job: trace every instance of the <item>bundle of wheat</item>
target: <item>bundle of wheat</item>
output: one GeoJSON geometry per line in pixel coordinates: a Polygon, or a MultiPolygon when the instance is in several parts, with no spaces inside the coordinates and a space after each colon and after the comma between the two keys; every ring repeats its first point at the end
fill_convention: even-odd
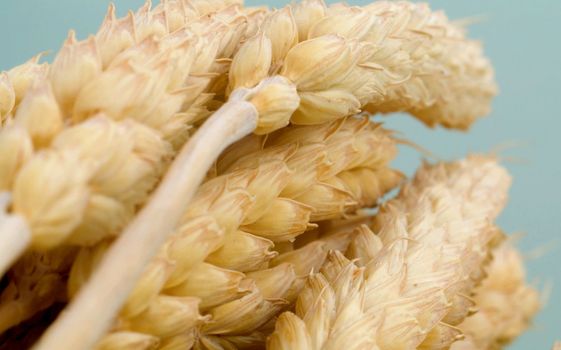
{"type": "Polygon", "coordinates": [[[398,185],[403,175],[389,166],[397,151],[393,133],[367,118],[370,114],[406,111],[426,124],[464,130],[487,112],[496,90],[492,69],[478,43],[465,38],[465,31],[425,5],[402,2],[378,2],[360,8],[309,0],[277,10],[243,7],[236,1],[167,0],[152,9],[150,2],[136,12],[116,20],[113,5],[96,36],[77,42],[72,33],[51,65],[39,63],[39,56],[0,76],[0,190],[0,223],[7,254],[0,254],[0,272],[4,273],[28,246],[32,250],[19,259],[7,275],[0,301],[0,330],[5,330],[57,302],[73,299],[39,342],[37,349],[228,349],[265,347],[291,349],[358,348],[389,349],[495,348],[525,329],[538,304],[535,292],[523,284],[523,272],[506,281],[505,269],[522,270],[515,253],[497,244],[504,235],[493,223],[504,204],[510,176],[489,157],[473,156],[458,162],[423,166],[396,198],[383,205],[372,221],[367,215],[383,195],[398,185]],[[477,328],[478,322],[502,323],[494,332],[477,328]],[[502,309],[491,308],[488,303],[501,300],[502,309]]]}
{"type": "MultiPolygon", "coordinates": [[[[267,49],[254,46],[251,39],[246,42],[235,56],[230,75],[231,81],[237,81],[236,72],[243,71],[248,62],[245,58],[265,63],[267,74],[279,71],[281,75],[265,80],[250,89],[235,86],[228,100],[197,133],[178,158],[151,202],[129,227],[116,246],[111,248],[99,269],[99,273],[92,278],[92,286],[112,283],[121,284],[120,291],[112,307],[108,307],[106,317],[100,317],[100,323],[107,322],[132,287],[131,281],[141,273],[141,269],[156,251],[155,244],[142,243],[154,239],[156,244],[164,239],[155,234],[157,227],[168,232],[179,219],[180,213],[192,195],[211,159],[215,158],[224,147],[241,136],[255,129],[257,133],[268,132],[285,125],[290,118],[296,123],[313,124],[339,118],[356,111],[356,107],[342,110],[325,108],[333,98],[321,98],[322,92],[343,91],[359,102],[357,108],[367,104],[384,106],[384,101],[393,101],[389,97],[377,98],[386,85],[378,86],[380,80],[392,86],[404,80],[418,82],[404,85],[420,85],[429,91],[438,89],[430,84],[445,84],[447,77],[437,73],[444,71],[451,57],[418,52],[399,41],[401,49],[412,49],[402,56],[410,58],[402,66],[394,62],[402,71],[411,73],[398,79],[383,68],[385,78],[362,72],[362,68],[372,65],[380,55],[384,58],[385,47],[393,47],[396,43],[386,38],[400,25],[407,27],[406,33],[421,29],[423,21],[438,23],[445,27],[450,26],[446,20],[414,6],[403,6],[394,8],[386,4],[381,9],[375,6],[360,11],[334,5],[326,14],[333,13],[336,22],[348,22],[349,13],[357,11],[381,21],[387,25],[379,27],[372,24],[364,34],[353,31],[344,33],[347,37],[319,30],[317,36],[296,44],[298,32],[277,30],[288,25],[293,29],[297,28],[289,10],[271,13],[259,24],[264,35],[257,34],[257,38],[267,38],[271,43],[270,56],[267,49]],[[132,244],[138,252],[134,269],[115,270],[112,266],[124,266],[126,258],[125,250],[133,249],[132,244]],[[173,205],[175,210],[168,210],[161,219],[166,221],[166,225],[147,225],[148,216],[161,215],[161,207],[173,205]],[[306,60],[302,60],[300,54],[311,55],[324,61],[322,65],[308,66],[306,60]],[[413,67],[440,67],[431,73],[427,70],[420,75],[414,75],[413,67]],[[300,103],[301,95],[306,92],[312,93],[312,104],[300,103]],[[193,170],[188,179],[181,179],[180,172],[186,168],[193,170]],[[435,74],[435,78],[422,80],[422,76],[435,74]],[[387,26],[388,32],[378,30],[387,26]],[[422,59],[418,62],[413,63],[415,57],[422,59]],[[398,16],[402,12],[408,16],[398,16]]],[[[490,69],[473,70],[466,68],[459,73],[458,82],[465,72],[478,72],[468,80],[480,81],[483,86],[493,85],[490,81],[490,69]]],[[[422,103],[418,110],[433,108],[441,101],[443,106],[453,105],[458,99],[442,97],[442,101],[429,98],[430,102],[422,103]]],[[[438,33],[456,33],[452,36],[458,40],[449,40],[446,34],[439,41],[445,46],[450,42],[464,42],[458,31],[446,30],[438,33]]],[[[94,288],[92,292],[84,291],[74,304],[87,306],[88,294],[99,294],[94,288]]],[[[72,314],[85,314],[75,306],[67,314],[67,325],[73,324],[72,314]]],[[[462,96],[470,96],[468,84],[454,86],[462,96]]],[[[413,42],[418,42],[417,47],[434,47],[437,43],[422,44],[423,38],[405,38],[413,42]]],[[[315,27],[321,28],[321,21],[312,25],[308,20],[309,37],[315,27]]],[[[458,56],[463,55],[463,51],[448,50],[458,56]]],[[[458,59],[470,66],[475,61],[458,59]]],[[[443,116],[446,108],[437,107],[443,116]]],[[[304,9],[318,4],[304,4],[304,9]]],[[[415,107],[403,107],[414,112],[415,107]]],[[[445,90],[449,93],[453,88],[449,86],[445,90]]],[[[99,312],[90,305],[89,310],[99,312]]],[[[466,47],[474,45],[466,41],[466,47]]],[[[474,119],[468,115],[466,120],[474,119]]],[[[389,95],[400,95],[395,92],[389,95]]],[[[404,95],[410,97],[411,92],[404,95]]]]}

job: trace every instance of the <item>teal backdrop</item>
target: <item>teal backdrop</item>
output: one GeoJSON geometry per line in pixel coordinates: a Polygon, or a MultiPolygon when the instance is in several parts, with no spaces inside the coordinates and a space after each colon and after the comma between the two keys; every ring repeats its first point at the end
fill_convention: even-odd
{"type": "MultiPolygon", "coordinates": [[[[558,108],[561,101],[561,1],[557,0],[448,0],[428,0],[433,9],[443,9],[452,20],[472,17],[478,20],[470,26],[469,35],[484,42],[485,50],[495,67],[501,94],[494,101],[491,115],[477,123],[467,134],[439,129],[429,130],[411,118],[406,116],[376,117],[384,120],[390,128],[400,131],[404,136],[425,147],[442,159],[452,159],[473,152],[486,152],[506,147],[501,153],[514,178],[509,204],[498,222],[510,234],[520,234],[519,244],[527,260],[529,280],[545,291],[551,287],[550,298],[531,329],[509,349],[548,349],[556,338],[561,340],[561,194],[559,187],[561,180],[561,113],[558,108]]],[[[69,28],[76,29],[79,38],[84,38],[99,27],[109,0],[0,0],[0,71],[23,62],[38,52],[58,50],[69,28]]],[[[404,146],[396,165],[410,175],[418,165],[422,156],[413,150],[404,146]]],[[[120,15],[141,5],[141,0],[116,0],[116,4],[120,15]]],[[[247,0],[247,5],[283,6],[286,2],[282,0],[247,0]]],[[[363,5],[366,1],[354,0],[352,4],[363,5]]]]}

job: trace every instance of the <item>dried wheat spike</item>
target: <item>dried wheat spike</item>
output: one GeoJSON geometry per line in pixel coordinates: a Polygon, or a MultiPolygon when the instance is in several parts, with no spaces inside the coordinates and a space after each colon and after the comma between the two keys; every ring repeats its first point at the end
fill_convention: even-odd
{"type": "MultiPolygon", "coordinates": [[[[212,320],[203,325],[197,334],[196,345],[203,346],[207,343],[231,341],[221,336],[243,336],[257,330],[284,306],[280,299],[291,300],[302,283],[302,279],[313,269],[321,266],[331,241],[327,239],[297,251],[280,255],[271,250],[274,243],[291,241],[314,226],[315,221],[339,218],[361,207],[375,205],[379,197],[397,185],[402,175],[387,166],[397,152],[389,132],[365,118],[356,117],[335,122],[318,127],[289,127],[267,137],[251,136],[226,151],[216,165],[216,175],[201,186],[191,206],[184,215],[184,224],[168,241],[157,259],[145,273],[143,278],[130,297],[121,313],[118,330],[141,331],[130,322],[130,317],[139,318],[162,294],[178,297],[196,297],[200,299],[199,310],[212,316],[212,320]],[[167,260],[170,270],[153,265],[162,259],[167,260]]],[[[87,279],[106,245],[90,250],[83,249],[73,266],[69,282],[70,291],[73,295],[87,279]]],[[[163,342],[170,342],[169,336],[161,336],[163,342]]],[[[175,336],[184,336],[175,330],[175,336]]],[[[154,320],[155,325],[163,321],[154,320]]],[[[142,329],[151,334],[149,329],[142,329]]]]}
{"type": "Polygon", "coordinates": [[[236,99],[239,92],[250,89],[246,99],[252,102],[260,114],[256,133],[269,132],[291,122],[297,124],[316,124],[335,119],[366,109],[372,112],[408,111],[430,126],[438,124],[452,128],[467,129],[474,120],[488,113],[491,99],[496,92],[492,69],[488,61],[483,57],[479,43],[466,39],[464,29],[451,24],[442,12],[431,12],[426,4],[413,4],[406,2],[376,2],[363,7],[352,7],[340,4],[325,6],[321,0],[309,0],[273,11],[265,16],[257,34],[244,43],[234,57],[229,74],[229,91],[233,91],[232,98],[236,99]]]}
{"type": "MultiPolygon", "coordinates": [[[[348,251],[349,258],[356,259],[358,266],[364,266],[364,322],[371,322],[368,318],[373,317],[374,321],[367,334],[372,348],[387,349],[399,349],[422,348],[434,349],[447,348],[461,334],[460,330],[445,322],[450,315],[462,315],[457,311],[470,306],[461,302],[458,308],[458,296],[472,285],[471,274],[484,262],[487,255],[486,248],[495,230],[491,224],[503,206],[510,180],[506,172],[492,159],[480,156],[472,156],[464,160],[452,163],[444,163],[431,166],[426,164],[418,171],[412,182],[404,186],[397,198],[388,202],[376,216],[373,227],[378,236],[363,226],[358,235],[354,238],[348,251]]],[[[331,342],[324,345],[310,345],[313,339],[324,339],[333,325],[327,318],[307,327],[308,336],[284,338],[285,342],[279,342],[280,334],[287,334],[290,324],[279,323],[269,343],[270,349],[316,349],[329,348],[331,342]],[[324,324],[319,329],[315,324],[324,324]]],[[[348,327],[336,336],[346,338],[348,342],[360,339],[359,344],[366,341],[363,329],[348,327]]],[[[309,306],[327,301],[320,296],[305,303],[309,306]]],[[[306,322],[305,310],[297,310],[298,317],[306,322]]],[[[337,314],[339,310],[332,307],[330,312],[337,314]]]]}
{"type": "MultiPolygon", "coordinates": [[[[14,231],[13,237],[5,247],[9,254],[2,254],[1,268],[5,269],[29,243],[35,248],[50,249],[63,244],[90,245],[120,233],[149,195],[178,147],[188,138],[190,125],[209,114],[206,108],[212,96],[208,91],[213,82],[215,71],[223,68],[215,60],[231,56],[245,29],[245,18],[236,7],[228,7],[230,2],[215,2],[213,6],[224,8],[214,16],[196,19],[207,10],[197,10],[198,2],[168,1],[152,9],[147,5],[137,12],[121,19],[114,18],[114,7],[110,6],[107,17],[96,35],[84,41],[76,41],[72,32],[51,66],[39,64],[38,57],[1,75],[1,86],[11,88],[13,99],[0,135],[0,190],[13,191],[11,221],[22,221],[19,229],[5,230],[4,240],[14,231]],[[26,226],[32,230],[25,236],[26,226]]],[[[2,324],[8,326],[21,318],[9,318],[2,324]]],[[[21,294],[37,298],[41,296],[21,290],[21,294]]]]}
{"type": "Polygon", "coordinates": [[[538,292],[533,288],[525,283],[525,275],[522,258],[510,242],[506,242],[493,250],[493,260],[486,269],[487,277],[474,291],[474,299],[477,312],[467,318],[458,326],[466,336],[466,339],[453,344],[451,349],[456,350],[479,349],[496,350],[501,349],[512,341],[524,331],[530,324],[532,319],[540,308],[540,298],[538,292]]]}

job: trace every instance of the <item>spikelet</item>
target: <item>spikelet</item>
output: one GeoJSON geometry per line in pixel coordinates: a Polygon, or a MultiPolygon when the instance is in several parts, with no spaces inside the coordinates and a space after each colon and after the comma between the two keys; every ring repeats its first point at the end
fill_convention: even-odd
{"type": "Polygon", "coordinates": [[[275,331],[268,340],[268,348],[275,349],[339,349],[343,348],[356,349],[375,348],[374,340],[371,335],[371,331],[375,324],[375,317],[366,313],[364,301],[365,293],[364,268],[359,268],[337,251],[331,253],[328,260],[319,273],[314,274],[306,281],[306,285],[300,294],[296,306],[296,315],[290,312],[284,313],[277,319],[275,331]],[[353,336],[348,338],[348,330],[352,330],[353,336]]]}
{"type": "Polygon", "coordinates": [[[492,251],[493,259],[487,269],[487,278],[474,290],[474,300],[478,311],[467,318],[458,326],[466,335],[466,339],[453,344],[452,349],[456,350],[467,349],[501,349],[512,341],[524,331],[530,324],[532,318],[540,308],[540,302],[538,292],[530,286],[526,285],[522,258],[510,242],[506,242],[492,251]]]}
{"type": "MultiPolygon", "coordinates": [[[[39,56],[1,76],[1,91],[7,91],[7,99],[2,98],[3,117],[9,115],[11,122],[0,130],[0,153],[5,154],[0,164],[2,190],[13,190],[12,210],[25,218],[31,230],[31,244],[34,248],[49,249],[62,244],[90,245],[118,234],[150,194],[176,150],[189,136],[189,124],[208,115],[205,106],[210,99],[205,96],[212,83],[212,77],[200,77],[216,69],[211,62],[223,55],[232,55],[231,42],[238,43],[244,31],[243,18],[235,8],[224,9],[218,21],[211,16],[200,19],[209,29],[185,30],[185,24],[201,15],[193,6],[181,1],[169,1],[152,9],[147,5],[138,12],[121,19],[115,19],[113,5],[109,9],[108,14],[98,33],[84,41],[77,41],[72,32],[51,66],[38,64],[39,56]],[[174,21],[183,21],[183,27],[174,27],[172,32],[166,20],[168,14],[174,16],[174,21]],[[194,65],[195,59],[210,62],[206,65],[194,65]],[[143,98],[141,93],[149,93],[151,98],[143,98]],[[142,81],[141,90],[133,87],[142,81]]],[[[216,2],[215,8],[225,8],[229,3],[216,2]]]]}
{"type": "MultiPolygon", "coordinates": [[[[160,255],[174,265],[170,276],[160,275],[167,280],[162,287],[160,278],[144,288],[159,290],[164,295],[200,298],[200,311],[211,316],[210,322],[203,319],[198,331],[196,346],[204,349],[215,343],[228,344],[243,336],[246,342],[257,341],[262,344],[265,338],[254,333],[295,298],[309,272],[321,266],[331,246],[328,239],[318,241],[291,252],[279,255],[271,249],[274,244],[292,241],[314,226],[313,221],[339,218],[359,207],[375,205],[378,198],[400,182],[401,174],[387,167],[396,152],[395,144],[389,132],[364,118],[350,118],[319,127],[289,127],[267,137],[251,136],[227,150],[217,163],[214,175],[201,186],[193,204],[185,214],[184,224],[167,242],[160,255]],[[371,177],[364,179],[352,175],[356,169],[370,170],[371,177]],[[356,191],[352,184],[362,181],[360,187],[369,191],[356,191]]],[[[86,280],[89,270],[83,266],[92,264],[92,259],[77,259],[70,276],[70,286],[78,284],[86,280]]],[[[130,298],[121,314],[120,325],[126,325],[131,305],[135,304],[134,310],[146,309],[156,295],[149,293],[153,297],[136,298],[136,303],[130,298]]],[[[162,342],[171,342],[173,337],[162,338],[162,342]]]]}
{"type": "Polygon", "coordinates": [[[48,71],[48,65],[44,63],[39,63],[42,56],[41,54],[35,56],[23,64],[13,68],[7,72],[3,73],[2,86],[3,96],[3,100],[7,101],[8,103],[4,105],[2,118],[3,122],[10,120],[13,116],[16,109],[30,88],[32,88],[36,82],[45,78],[48,71]]]}
{"type": "MultiPolygon", "coordinates": [[[[418,171],[412,182],[404,187],[397,198],[387,203],[375,218],[373,227],[378,236],[364,226],[357,232],[348,250],[349,258],[355,259],[358,265],[364,267],[364,288],[363,321],[369,323],[372,316],[374,320],[367,333],[361,328],[347,327],[340,336],[349,341],[371,342],[370,348],[392,349],[411,348],[448,348],[461,334],[460,330],[444,322],[454,308],[454,296],[471,286],[471,274],[483,262],[492,222],[504,204],[507,188],[510,181],[506,172],[491,159],[479,156],[472,156],[459,162],[430,166],[426,164],[418,171]]],[[[316,349],[329,348],[330,344],[315,346],[306,346],[314,339],[323,338],[330,332],[323,329],[313,330],[306,323],[308,334],[299,335],[299,343],[285,343],[276,340],[291,332],[291,323],[280,321],[268,345],[272,349],[316,349]]],[[[321,296],[304,301],[303,305],[313,305],[322,302],[321,296]]],[[[305,321],[308,316],[297,310],[297,314],[305,321]]]]}
{"type": "Polygon", "coordinates": [[[267,133],[290,122],[297,124],[318,124],[353,114],[364,108],[372,112],[408,111],[430,126],[439,124],[451,128],[466,129],[476,119],[488,113],[490,100],[496,92],[492,69],[482,54],[479,43],[465,39],[464,29],[454,26],[441,12],[433,12],[424,4],[378,2],[362,7],[354,7],[338,4],[327,7],[319,0],[307,0],[300,3],[272,11],[265,16],[256,35],[243,43],[233,60],[229,75],[228,91],[234,91],[232,97],[237,99],[236,90],[242,91],[255,87],[246,99],[254,104],[260,114],[256,133],[267,133]],[[266,107],[269,103],[274,104],[277,99],[284,100],[285,110],[272,115],[266,107]],[[269,84],[280,86],[274,89],[265,89],[269,84]]]}

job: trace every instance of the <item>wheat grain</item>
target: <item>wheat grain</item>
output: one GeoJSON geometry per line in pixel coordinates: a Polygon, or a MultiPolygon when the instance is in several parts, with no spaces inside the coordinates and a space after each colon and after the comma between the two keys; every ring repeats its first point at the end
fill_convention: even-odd
{"type": "Polygon", "coordinates": [[[274,349],[339,349],[343,347],[353,349],[374,348],[374,342],[370,332],[375,324],[375,318],[367,314],[364,305],[365,292],[364,283],[364,269],[356,266],[338,252],[330,253],[329,260],[319,273],[310,276],[303,291],[299,296],[296,311],[299,317],[291,313],[284,313],[278,318],[275,330],[268,342],[268,347],[274,349]],[[348,336],[349,330],[352,330],[353,336],[348,336]]]}

